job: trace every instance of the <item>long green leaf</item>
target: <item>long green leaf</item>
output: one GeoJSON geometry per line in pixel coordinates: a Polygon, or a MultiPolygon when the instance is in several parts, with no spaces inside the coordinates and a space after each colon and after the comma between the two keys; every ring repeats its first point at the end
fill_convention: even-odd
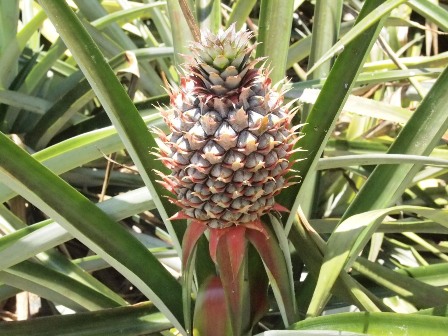
{"type": "MultiPolygon", "coordinates": [[[[322,264],[323,256],[323,252],[325,244],[323,240],[311,229],[306,225],[306,221],[301,222],[297,219],[293,229],[290,234],[290,239],[297,251],[304,251],[301,256],[310,272],[310,274],[314,279],[318,279],[319,270],[322,264]]],[[[372,312],[387,311],[387,307],[378,299],[352,277],[345,273],[341,272],[334,288],[326,291],[330,291],[341,298],[346,302],[352,303],[361,309],[372,312]]],[[[304,310],[303,314],[307,313],[304,310]]]]}
{"type": "Polygon", "coordinates": [[[26,94],[11,90],[0,90],[0,101],[1,103],[16,107],[40,114],[44,114],[52,104],[49,101],[38,97],[31,96],[26,94]]]}
{"type": "MultiPolygon", "coordinates": [[[[303,159],[299,156],[306,156],[307,160],[301,160],[292,166],[301,176],[305,176],[314,169],[335,125],[340,112],[346,100],[363,63],[380,30],[383,22],[379,21],[346,47],[343,52],[337,59],[324,85],[320,94],[307,119],[302,131],[305,135],[297,144],[307,152],[294,155],[292,159],[303,159]]],[[[288,219],[288,227],[292,224],[295,212],[301,199],[306,196],[299,193],[302,181],[288,188],[288,193],[281,194],[279,200],[286,208],[291,209],[291,214],[288,219]],[[298,195],[295,199],[286,195],[298,195]]],[[[359,21],[384,2],[384,0],[367,0],[358,18],[359,21]]]]}
{"type": "MultiPolygon", "coordinates": [[[[126,50],[136,49],[137,47],[133,40],[123,31],[119,25],[113,22],[113,23],[107,26],[103,31],[110,39],[104,39],[104,36],[97,29],[90,29],[89,32],[96,35],[96,41],[99,42],[100,40],[105,41],[107,45],[111,45],[112,40],[112,44],[116,50],[111,56],[115,56],[115,54],[126,50]]],[[[159,76],[152,66],[152,65],[143,63],[139,65],[141,74],[140,83],[150,94],[157,95],[163,94],[162,82],[159,76]]],[[[100,2],[94,2],[87,0],[76,0],[75,2],[82,13],[91,21],[98,19],[108,14],[100,2]]],[[[93,26],[86,24],[85,27],[88,28],[93,26]]],[[[64,40],[67,46],[69,47],[68,43],[64,40]]]]}
{"type": "MultiPolygon", "coordinates": [[[[40,149],[46,146],[51,139],[66,125],[71,117],[90,101],[94,98],[95,94],[87,81],[83,78],[80,82],[65,94],[60,96],[48,110],[45,114],[26,135],[26,142],[36,149],[40,149]]],[[[135,65],[130,59],[135,61],[135,57],[131,57],[130,52],[123,52],[108,61],[115,72],[123,72],[127,71],[131,72],[135,65]]],[[[161,50],[163,56],[165,50],[161,50]]],[[[154,55],[156,53],[150,53],[154,55]]]]}
{"type": "Polygon", "coordinates": [[[77,238],[107,261],[125,276],[161,309],[174,325],[182,331],[182,310],[179,304],[181,297],[181,288],[177,282],[142,244],[108,216],[69,185],[40,164],[11,141],[4,135],[0,133],[0,174],[8,186],[29,200],[61,225],[75,237],[77,238]],[[132,250],[132,258],[128,257],[128,252],[132,250]],[[141,267],[143,262],[146,267],[141,267]],[[30,170],[34,174],[29,174],[30,170]]]}
{"type": "Polygon", "coordinates": [[[193,42],[194,40],[193,36],[183,14],[178,2],[179,1],[169,0],[167,3],[167,7],[171,25],[172,37],[173,41],[174,53],[174,64],[178,67],[185,62],[185,61],[182,55],[188,55],[192,53],[188,47],[189,43],[193,42]]]}
{"type": "Polygon", "coordinates": [[[380,20],[381,20],[391,12],[395,8],[407,1],[408,0],[387,0],[376,8],[372,10],[369,14],[364,17],[359,16],[357,22],[356,29],[352,29],[346,34],[329,50],[328,50],[324,56],[314,64],[312,68],[308,70],[308,74],[312,72],[329,59],[346,48],[350,43],[376,24],[380,20]]]}
{"type": "Polygon", "coordinates": [[[146,4],[115,12],[104,16],[92,22],[92,26],[93,25],[99,29],[103,28],[109,24],[116,21],[121,21],[126,22],[137,19],[146,14],[146,17],[156,7],[163,6],[167,4],[164,2],[154,2],[156,3],[146,4]]]}
{"type": "Polygon", "coordinates": [[[367,277],[378,284],[394,292],[399,295],[407,301],[415,305],[418,309],[427,308],[448,304],[448,293],[442,289],[426,284],[418,280],[394,271],[376,263],[371,262],[364,258],[360,257],[353,264],[352,266],[354,270],[367,277]]]}
{"type": "Polygon", "coordinates": [[[86,286],[93,289],[101,295],[106,297],[111,300],[115,301],[119,306],[123,306],[127,305],[127,301],[92,275],[88,273],[78,265],[55,249],[54,249],[38,254],[36,257],[42,265],[70,277],[74,281],[83,286],[86,286]]]}
{"type": "Polygon", "coordinates": [[[116,128],[131,157],[138,168],[142,178],[149,189],[160,214],[173,240],[175,248],[180,253],[180,239],[185,228],[180,224],[174,227],[169,219],[177,211],[175,206],[169,202],[166,196],[168,191],[155,182],[159,178],[153,169],[165,170],[161,162],[147,152],[157,147],[156,142],[148,131],[146,126],[132,102],[98,48],[86,31],[77,17],[65,2],[57,2],[46,0],[41,0],[40,3],[55,26],[67,46],[72,53],[103,106],[109,117],[116,128]]]}
{"type": "Polygon", "coordinates": [[[52,251],[42,252],[53,247],[58,243],[62,243],[72,238],[72,236],[58,226],[51,228],[51,220],[47,220],[33,225],[28,226],[13,215],[7,208],[0,207],[0,230],[8,234],[0,238],[0,270],[13,266],[35,255],[42,265],[50,268],[64,274],[70,274],[71,280],[77,281],[84,285],[88,286],[102,294],[112,299],[121,305],[125,305],[126,301],[95,278],[86,272],[56,251],[52,251]],[[22,228],[14,232],[13,229],[22,228]]]}
{"type": "Polygon", "coordinates": [[[340,224],[328,240],[324,257],[324,261],[320,272],[314,295],[309,307],[308,314],[315,317],[329,297],[328,288],[334,284],[339,274],[343,269],[348,270],[360,252],[366,245],[377,228],[385,217],[390,214],[405,211],[412,212],[417,214],[434,220],[445,226],[448,226],[448,217],[446,212],[429,208],[400,206],[392,208],[370,211],[350,217],[340,224]]]}
{"type": "Polygon", "coordinates": [[[445,287],[448,285],[448,263],[441,263],[425,266],[415,267],[396,270],[397,273],[409,276],[422,282],[432,285],[432,286],[445,287]]]}
{"type": "MultiPolygon", "coordinates": [[[[446,66],[447,61],[443,60],[436,64],[431,64],[432,63],[431,57],[427,57],[423,58],[413,58],[409,61],[413,64],[414,68],[410,70],[393,70],[395,67],[391,61],[380,61],[373,63],[371,63],[372,67],[366,66],[368,63],[365,64],[364,69],[367,72],[360,73],[355,82],[355,86],[359,86],[369,84],[375,84],[406,79],[409,77],[422,76],[427,76],[433,78],[438,77],[444,68],[428,68],[425,66],[446,66]],[[418,70],[416,68],[420,62],[426,62],[430,64],[423,64],[418,70]]],[[[285,94],[286,98],[293,99],[304,92],[304,90],[310,88],[321,88],[325,82],[325,78],[295,83],[292,84],[292,89],[285,94]]]]}
{"type": "MultiPolygon", "coordinates": [[[[28,226],[0,238],[0,270],[19,263],[40,253],[65,242],[72,239],[72,235],[56,223],[51,220],[45,220],[45,221],[28,226]]],[[[116,220],[122,219],[137,214],[154,207],[151,200],[149,193],[146,188],[140,188],[115,197],[97,204],[98,207],[112,218],[116,220]]],[[[47,260],[47,264],[55,262],[54,258],[49,258],[48,253],[38,258],[42,260],[47,260]]],[[[70,271],[74,276],[77,270],[65,270],[66,272],[70,271]]],[[[56,268],[60,269],[61,265],[59,262],[56,268]]],[[[98,283],[95,283],[93,287],[98,288],[98,283]]],[[[103,287],[98,290],[104,291],[103,287]]],[[[87,284],[92,284],[88,280],[87,284]]],[[[121,299],[117,302],[123,302],[121,299]]]]}
{"type": "MultiPolygon", "coordinates": [[[[378,227],[377,232],[384,233],[400,233],[404,232],[425,233],[444,234],[448,234],[448,229],[435,222],[431,220],[404,219],[402,220],[384,221],[381,226],[378,227]]],[[[310,223],[314,229],[318,232],[323,234],[328,233],[332,233],[335,229],[340,220],[336,219],[315,219],[310,220],[310,223]]]]}
{"type": "Polygon", "coordinates": [[[160,314],[152,304],[148,303],[142,303],[133,306],[104,310],[97,312],[90,312],[59,316],[45,317],[23,321],[19,321],[12,323],[0,323],[0,333],[4,335],[15,336],[29,335],[40,336],[100,336],[121,335],[134,336],[150,333],[156,333],[170,328],[171,324],[160,314]]]}
{"type": "MultiPolygon", "coordinates": [[[[9,86],[10,82],[15,75],[15,71],[11,71],[11,69],[15,69],[17,67],[15,65],[20,54],[25,47],[27,42],[35,32],[38,27],[42,24],[46,17],[45,12],[39,11],[17,34],[15,39],[10,39],[9,43],[6,47],[2,47],[4,50],[0,57],[0,62],[2,66],[0,70],[0,88],[6,88],[9,86]]],[[[17,4],[11,3],[12,7],[17,4]]],[[[12,29],[9,26],[8,29],[12,29]]]]}
{"type": "Polygon", "coordinates": [[[209,30],[214,33],[218,32],[219,28],[221,28],[221,0],[196,0],[196,5],[197,19],[201,29],[205,28],[209,30]]]}
{"type": "Polygon", "coordinates": [[[267,57],[268,63],[272,68],[270,77],[274,83],[284,79],[285,75],[290,35],[292,24],[293,4],[294,0],[262,0],[260,5],[259,34],[257,40],[260,44],[258,44],[256,52],[256,57],[267,57]]]}
{"type": "MultiPolygon", "coordinates": [[[[339,29],[343,3],[342,1],[321,0],[316,2],[313,21],[314,19],[313,29],[311,37],[311,45],[308,63],[308,68],[311,68],[317,60],[321,58],[336,42],[339,36],[339,29]]],[[[320,174],[318,172],[310,174],[302,186],[302,192],[309,196],[301,201],[301,205],[302,209],[307,216],[314,212],[313,210],[318,201],[315,191],[318,190],[320,181],[320,174]]],[[[323,78],[327,77],[332,65],[331,59],[322,64],[311,74],[309,79],[323,78]]],[[[311,105],[304,104],[301,114],[301,122],[304,123],[311,109],[311,105]]]]}
{"type": "MultiPolygon", "coordinates": [[[[310,54],[311,44],[312,39],[313,35],[310,35],[300,39],[294,43],[290,45],[288,53],[287,65],[286,66],[288,70],[293,64],[297,63],[305,59],[310,54]]],[[[344,34],[350,30],[353,26],[353,22],[345,22],[341,24],[341,29],[339,33],[344,34]]],[[[332,25],[336,25],[335,24],[332,19],[332,25]]],[[[294,84],[300,84],[299,82],[294,84]]]]}
{"type": "Polygon", "coordinates": [[[226,27],[228,27],[233,23],[235,23],[236,27],[236,31],[237,30],[241,29],[257,1],[255,0],[237,0],[232,7],[232,11],[228,20],[226,27]]]}
{"type": "Polygon", "coordinates": [[[310,319],[296,323],[290,328],[296,330],[334,330],[364,333],[373,336],[420,336],[424,335],[439,336],[445,335],[448,328],[448,319],[444,317],[424,316],[411,314],[373,313],[343,313],[341,314],[326,316],[310,319]]]}
{"type": "Polygon", "coordinates": [[[351,166],[364,165],[393,164],[404,164],[411,163],[425,165],[448,166],[448,160],[440,159],[417,155],[395,154],[371,154],[369,155],[349,155],[325,158],[320,159],[316,168],[320,170],[327,169],[331,169],[351,166]]]}
{"type": "MultiPolygon", "coordinates": [[[[116,151],[122,150],[124,146],[119,137],[117,131],[114,127],[107,127],[82,134],[78,136],[71,138],[47,148],[34,154],[33,157],[58,175],[108,154],[112,153],[116,151]]],[[[0,184],[0,201],[4,202],[13,197],[16,193],[3,184],[0,184]]],[[[160,122],[161,116],[153,113],[143,119],[151,125],[155,125],[154,123],[160,122]]]]}
{"type": "Polygon", "coordinates": [[[4,53],[10,41],[14,39],[16,36],[18,26],[16,23],[20,13],[19,4],[19,0],[12,0],[14,1],[2,2],[0,4],[0,56],[4,53]]]}
{"type": "MultiPolygon", "coordinates": [[[[350,95],[345,103],[343,107],[343,111],[354,114],[358,114],[358,115],[387,120],[398,123],[404,123],[408,121],[413,113],[410,110],[375,100],[350,95]]],[[[312,89],[305,89],[303,93],[299,96],[299,101],[312,104],[317,100],[320,90],[312,89]]]]}
{"type": "MultiPolygon", "coordinates": [[[[399,59],[403,64],[409,68],[413,68],[418,70],[419,68],[432,67],[446,67],[447,64],[448,52],[443,52],[436,55],[428,56],[423,56],[403,57],[399,59]]],[[[364,70],[367,71],[384,70],[397,68],[396,64],[391,60],[383,60],[364,64],[364,70]]]]}
{"type": "Polygon", "coordinates": [[[448,32],[448,15],[447,10],[442,7],[431,1],[425,0],[408,0],[408,4],[410,7],[421,15],[425,17],[429,20],[435,23],[446,32],[448,32]]]}
{"type": "MultiPolygon", "coordinates": [[[[398,136],[387,152],[389,154],[429,155],[438,143],[448,126],[448,115],[446,112],[448,108],[448,101],[445,97],[448,90],[448,67],[442,73],[434,85],[398,136]]],[[[420,165],[406,164],[400,165],[386,165],[378,166],[370,176],[344,215],[343,219],[347,218],[352,215],[373,209],[383,208],[388,206],[399,198],[409,183],[421,167],[420,165]]]]}
{"type": "MultiPolygon", "coordinates": [[[[335,44],[339,36],[340,21],[341,17],[343,1],[339,0],[338,1],[332,0],[321,0],[316,2],[314,17],[314,21],[309,59],[308,63],[310,68],[335,44]]],[[[327,61],[319,66],[309,79],[324,77],[327,77],[331,67],[331,62],[327,61]]]]}
{"type": "Polygon", "coordinates": [[[25,261],[0,272],[0,281],[4,283],[36,294],[42,297],[66,306],[77,311],[106,309],[121,306],[116,301],[86,285],[74,279],[68,274],[64,274],[42,265],[29,261],[25,261]]]}

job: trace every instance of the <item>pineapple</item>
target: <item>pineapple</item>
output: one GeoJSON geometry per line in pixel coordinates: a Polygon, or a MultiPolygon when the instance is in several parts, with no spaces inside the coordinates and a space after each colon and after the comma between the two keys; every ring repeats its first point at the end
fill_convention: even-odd
{"type": "Polygon", "coordinates": [[[251,33],[243,30],[236,32],[233,25],[226,30],[220,30],[217,35],[207,32],[202,33],[201,42],[192,43],[191,49],[194,55],[187,65],[179,87],[171,88],[170,93],[171,101],[170,108],[160,108],[161,113],[171,132],[168,136],[157,130],[163,144],[158,155],[171,172],[170,176],[159,173],[163,179],[162,184],[176,196],[172,201],[182,209],[176,217],[198,221],[216,230],[237,225],[249,226],[260,221],[261,216],[273,209],[282,209],[275,204],[274,197],[289,184],[284,177],[290,168],[289,157],[292,151],[295,134],[290,122],[295,111],[290,109],[291,104],[283,104],[283,91],[280,84],[272,87],[268,69],[255,67],[262,59],[249,60],[255,45],[250,45],[251,33]]]}

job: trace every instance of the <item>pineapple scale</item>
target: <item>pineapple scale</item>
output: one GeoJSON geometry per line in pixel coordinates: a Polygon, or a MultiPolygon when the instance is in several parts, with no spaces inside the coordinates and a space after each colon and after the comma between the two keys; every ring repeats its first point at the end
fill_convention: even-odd
{"type": "Polygon", "coordinates": [[[160,111],[171,133],[163,137],[164,145],[160,150],[161,161],[172,171],[170,175],[162,175],[163,183],[176,197],[172,201],[180,207],[184,216],[203,222],[213,228],[223,228],[235,225],[251,224],[274,208],[274,197],[288,185],[284,177],[290,166],[289,159],[293,145],[294,132],[291,128],[291,119],[294,112],[284,105],[282,92],[271,87],[271,83],[266,70],[254,68],[259,60],[248,61],[254,46],[248,47],[251,34],[245,31],[236,32],[234,26],[215,35],[207,31],[203,34],[201,43],[195,43],[192,47],[195,57],[182,78],[180,87],[171,89],[171,107],[160,111]]]}

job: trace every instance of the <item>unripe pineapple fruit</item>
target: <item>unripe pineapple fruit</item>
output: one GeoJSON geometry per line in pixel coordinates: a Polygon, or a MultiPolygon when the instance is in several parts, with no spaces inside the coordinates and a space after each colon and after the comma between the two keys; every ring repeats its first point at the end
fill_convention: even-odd
{"type": "Polygon", "coordinates": [[[290,166],[288,159],[293,146],[294,132],[291,128],[291,121],[294,111],[289,109],[290,104],[284,106],[282,89],[271,85],[267,70],[255,67],[261,59],[250,61],[250,55],[255,46],[250,46],[251,33],[246,31],[236,32],[233,26],[226,30],[220,30],[217,35],[207,32],[202,34],[201,42],[192,44],[191,49],[194,56],[186,68],[179,87],[170,90],[170,108],[160,110],[172,134],[166,135],[158,131],[162,144],[159,155],[163,162],[171,171],[170,175],[161,174],[164,186],[177,196],[172,201],[182,208],[178,217],[189,218],[202,222],[212,228],[223,228],[235,225],[250,225],[275,207],[274,196],[288,184],[284,177],[290,166]]]}

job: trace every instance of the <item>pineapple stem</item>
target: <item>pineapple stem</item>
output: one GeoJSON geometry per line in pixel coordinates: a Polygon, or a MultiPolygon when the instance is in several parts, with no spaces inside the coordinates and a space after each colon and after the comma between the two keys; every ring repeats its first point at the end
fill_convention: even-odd
{"type": "Polygon", "coordinates": [[[189,7],[186,1],[187,0],[179,0],[179,4],[183,13],[185,18],[194,38],[195,42],[200,42],[201,38],[200,30],[198,25],[194,17],[192,12],[189,7]]]}

